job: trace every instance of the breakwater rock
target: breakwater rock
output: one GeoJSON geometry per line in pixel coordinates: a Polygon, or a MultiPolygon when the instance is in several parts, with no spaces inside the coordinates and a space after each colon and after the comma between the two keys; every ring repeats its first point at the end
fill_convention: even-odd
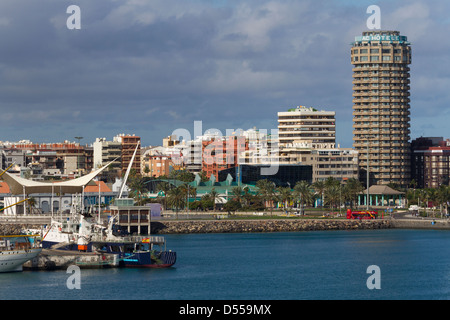
{"type": "Polygon", "coordinates": [[[254,232],[280,232],[303,231],[351,230],[378,229],[393,228],[389,220],[335,220],[313,219],[273,220],[266,219],[262,220],[216,220],[170,221],[152,222],[152,234],[176,234],[199,233],[231,233],[254,232]]]}

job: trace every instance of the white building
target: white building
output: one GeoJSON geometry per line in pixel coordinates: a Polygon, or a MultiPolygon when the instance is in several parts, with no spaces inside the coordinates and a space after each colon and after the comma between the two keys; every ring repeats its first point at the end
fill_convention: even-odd
{"type": "Polygon", "coordinates": [[[297,144],[311,144],[312,148],[321,148],[334,147],[335,143],[335,111],[320,111],[310,107],[299,106],[296,108],[290,109],[286,112],[278,112],[278,130],[280,147],[286,146],[288,147],[297,144]]]}

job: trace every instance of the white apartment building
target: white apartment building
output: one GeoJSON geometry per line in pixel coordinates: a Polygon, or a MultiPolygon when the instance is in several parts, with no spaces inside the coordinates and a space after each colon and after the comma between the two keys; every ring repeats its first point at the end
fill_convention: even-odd
{"type": "Polygon", "coordinates": [[[290,147],[299,144],[311,144],[313,148],[324,148],[336,145],[335,144],[335,111],[329,111],[317,110],[311,107],[298,106],[298,107],[290,109],[286,112],[278,112],[278,124],[279,142],[280,146],[290,147]]]}
{"type": "Polygon", "coordinates": [[[121,149],[122,143],[115,139],[112,141],[107,141],[106,138],[96,138],[96,140],[93,144],[93,156],[94,168],[98,168],[103,166],[112,161],[115,162],[110,166],[116,169],[120,169],[121,163],[121,149]]]}
{"type": "Polygon", "coordinates": [[[278,112],[278,136],[280,152],[280,163],[289,164],[300,163],[306,161],[306,155],[310,154],[313,149],[335,148],[335,135],[336,131],[335,118],[335,112],[319,110],[311,107],[298,106],[285,112],[278,112]]]}

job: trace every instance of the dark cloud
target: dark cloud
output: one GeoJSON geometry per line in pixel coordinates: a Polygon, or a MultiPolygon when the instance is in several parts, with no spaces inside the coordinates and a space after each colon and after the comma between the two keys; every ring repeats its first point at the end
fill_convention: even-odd
{"type": "MultiPolygon", "coordinates": [[[[299,104],[337,111],[338,141],[345,146],[352,146],[352,74],[350,60],[350,42],[365,29],[367,3],[359,1],[333,1],[291,0],[281,1],[251,0],[232,1],[182,0],[76,1],[81,9],[81,30],[66,29],[67,8],[74,1],[10,1],[0,2],[0,110],[0,140],[30,139],[37,142],[70,139],[81,134],[86,142],[124,132],[141,135],[144,144],[160,144],[162,138],[178,128],[192,129],[194,120],[202,120],[205,128],[249,128],[254,126],[267,129],[277,128],[277,113],[299,104]]],[[[382,28],[398,29],[413,42],[412,89],[412,125],[420,120],[425,135],[443,135],[436,113],[449,115],[448,41],[444,41],[450,28],[446,13],[449,5],[444,1],[377,1],[382,10],[382,28]]]]}

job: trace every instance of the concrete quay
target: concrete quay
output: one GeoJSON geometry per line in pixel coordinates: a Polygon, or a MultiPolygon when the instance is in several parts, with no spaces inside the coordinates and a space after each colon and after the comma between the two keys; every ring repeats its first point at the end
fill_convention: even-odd
{"type": "Polygon", "coordinates": [[[118,255],[113,254],[90,253],[71,251],[57,250],[47,249],[43,249],[41,253],[37,256],[23,265],[23,270],[44,270],[48,271],[52,270],[65,269],[72,265],[76,265],[82,269],[93,269],[111,267],[119,267],[119,262],[118,255]]]}
{"type": "Polygon", "coordinates": [[[404,229],[422,229],[443,230],[450,230],[450,221],[446,219],[434,219],[430,218],[418,219],[410,218],[408,219],[392,219],[391,224],[393,228],[404,229]]]}

